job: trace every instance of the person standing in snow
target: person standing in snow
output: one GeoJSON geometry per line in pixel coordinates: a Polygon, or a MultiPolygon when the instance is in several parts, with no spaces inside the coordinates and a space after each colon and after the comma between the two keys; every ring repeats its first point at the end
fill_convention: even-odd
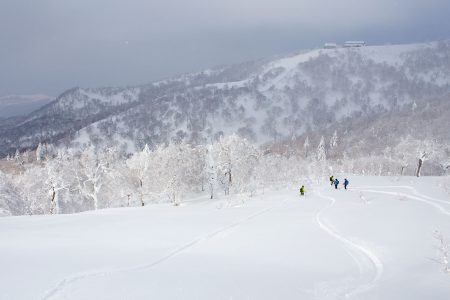
{"type": "Polygon", "coordinates": [[[334,178],[333,174],[330,178],[331,186],[333,186],[334,182],[334,178]]]}
{"type": "Polygon", "coordinates": [[[337,178],[334,180],[335,189],[338,189],[339,181],[337,178]]]}
{"type": "Polygon", "coordinates": [[[300,192],[301,196],[305,196],[304,195],[306,191],[304,185],[302,185],[300,189],[300,192]]]}
{"type": "Polygon", "coordinates": [[[344,183],[344,187],[346,190],[349,183],[348,179],[346,178],[345,177],[344,183]]]}

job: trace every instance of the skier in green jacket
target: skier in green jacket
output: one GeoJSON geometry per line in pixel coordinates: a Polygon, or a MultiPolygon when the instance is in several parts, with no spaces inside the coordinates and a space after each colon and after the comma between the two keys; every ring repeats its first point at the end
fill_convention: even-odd
{"type": "Polygon", "coordinates": [[[333,174],[330,178],[331,186],[335,185],[334,184],[334,180],[335,182],[333,174]]]}
{"type": "Polygon", "coordinates": [[[300,189],[300,193],[303,197],[306,191],[305,187],[304,186],[303,184],[300,189]]]}

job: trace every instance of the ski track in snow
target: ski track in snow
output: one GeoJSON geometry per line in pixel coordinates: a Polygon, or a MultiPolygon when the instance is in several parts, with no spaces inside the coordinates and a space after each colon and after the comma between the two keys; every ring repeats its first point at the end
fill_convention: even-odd
{"type": "Polygon", "coordinates": [[[361,189],[368,189],[387,188],[398,188],[411,190],[413,193],[415,195],[421,198],[426,199],[444,204],[449,205],[450,205],[450,201],[443,200],[431,197],[430,197],[419,192],[413,187],[409,186],[363,186],[361,187],[357,187],[353,189],[358,190],[365,191],[361,189]]]}
{"type": "MultiPolygon", "coordinates": [[[[394,192],[380,191],[373,188],[378,188],[373,186],[370,190],[369,187],[355,188],[355,190],[371,193],[375,193],[396,196],[400,196],[404,197],[424,203],[432,206],[445,215],[450,216],[450,212],[438,203],[442,203],[450,205],[450,202],[426,196],[419,193],[413,188],[408,186],[389,186],[392,188],[403,188],[412,190],[415,195],[399,192],[394,192]]],[[[379,187],[382,188],[388,188],[386,187],[379,187]]]]}
{"type": "Polygon", "coordinates": [[[229,225],[220,228],[204,236],[199,237],[171,251],[153,262],[147,264],[124,268],[112,269],[113,270],[94,271],[74,274],[63,279],[53,288],[47,291],[45,295],[42,299],[43,300],[53,299],[63,292],[65,288],[74,283],[86,279],[96,277],[116,275],[121,273],[149,269],[170,259],[175,256],[200,243],[209,240],[226,231],[237,227],[251,220],[272,210],[276,206],[271,206],[271,207],[261,210],[242,219],[229,225]]]}
{"type": "Polygon", "coordinates": [[[345,245],[349,250],[348,252],[357,265],[360,272],[360,277],[363,277],[363,264],[358,257],[358,255],[362,255],[368,259],[372,265],[374,274],[370,282],[360,285],[349,291],[343,290],[344,295],[337,298],[348,298],[367,291],[374,287],[380,279],[384,270],[383,262],[376,256],[372,250],[356,243],[346,238],[329,226],[322,220],[322,215],[328,210],[335,205],[336,199],[332,197],[323,195],[319,192],[316,193],[319,197],[330,201],[330,204],[321,210],[316,215],[316,221],[321,229],[331,236],[345,245]]]}

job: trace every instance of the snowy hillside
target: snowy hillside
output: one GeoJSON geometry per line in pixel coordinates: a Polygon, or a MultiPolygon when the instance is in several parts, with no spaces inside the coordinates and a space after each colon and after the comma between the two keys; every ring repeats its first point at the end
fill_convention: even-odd
{"type": "Polygon", "coordinates": [[[415,105],[424,111],[430,99],[445,97],[450,93],[450,42],[438,42],[426,44],[371,46],[359,48],[317,49],[279,58],[268,59],[193,73],[138,87],[128,88],[73,89],[66,92],[51,104],[31,114],[28,119],[11,127],[0,126],[0,154],[14,153],[15,149],[34,148],[40,142],[59,142],[79,146],[90,143],[117,147],[128,153],[142,148],[146,143],[152,146],[171,141],[183,141],[194,144],[201,144],[215,140],[220,136],[235,133],[257,143],[271,142],[312,132],[332,126],[340,122],[356,120],[362,124],[375,116],[403,111],[415,105]]]}
{"type": "Polygon", "coordinates": [[[15,124],[11,121],[6,120],[0,123],[0,140],[3,144],[2,149],[6,147],[24,148],[26,149],[35,148],[39,142],[44,140],[55,143],[63,139],[70,140],[73,133],[91,123],[126,109],[130,107],[134,102],[138,101],[140,88],[133,88],[123,89],[119,88],[85,89],[76,88],[66,92],[61,95],[54,101],[48,104],[24,118],[17,119],[18,123],[15,124]]]}
{"type": "Polygon", "coordinates": [[[207,195],[189,199],[180,206],[161,204],[139,208],[109,209],[70,215],[6,217],[0,219],[0,263],[1,299],[271,299],[420,299],[447,300],[450,296],[450,265],[448,261],[450,234],[450,198],[442,187],[444,178],[380,177],[351,177],[349,190],[336,190],[327,183],[305,181],[307,189],[305,198],[299,196],[297,187],[271,191],[251,197],[242,195],[224,196],[211,201],[207,195]]]}

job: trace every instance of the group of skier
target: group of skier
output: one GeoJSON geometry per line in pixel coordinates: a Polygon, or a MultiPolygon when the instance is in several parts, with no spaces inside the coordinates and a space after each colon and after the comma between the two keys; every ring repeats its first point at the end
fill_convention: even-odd
{"type": "MultiPolygon", "coordinates": [[[[338,186],[340,182],[339,181],[339,180],[332,175],[330,178],[330,180],[331,186],[335,185],[335,189],[338,189],[338,186]]],[[[348,179],[346,178],[345,177],[344,183],[344,187],[346,190],[349,183],[348,179]]]]}
{"type": "MultiPolygon", "coordinates": [[[[338,189],[339,181],[339,180],[332,175],[329,179],[332,187],[334,184],[335,189],[338,189]]],[[[305,195],[306,191],[305,187],[303,184],[300,188],[300,195],[303,196],[305,195]]],[[[346,177],[344,180],[344,187],[346,191],[347,189],[348,184],[349,186],[349,181],[346,177]]]]}

